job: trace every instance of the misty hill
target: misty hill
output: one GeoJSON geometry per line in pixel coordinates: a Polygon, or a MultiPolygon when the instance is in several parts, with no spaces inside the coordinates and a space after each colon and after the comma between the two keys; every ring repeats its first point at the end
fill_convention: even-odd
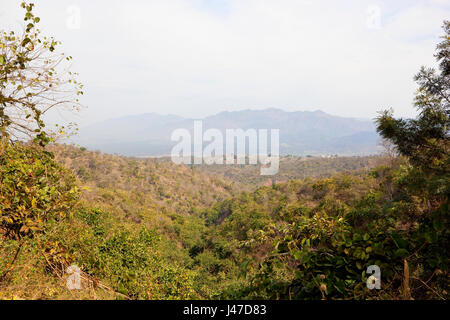
{"type": "MultiPolygon", "coordinates": [[[[225,135],[225,129],[280,129],[280,154],[311,155],[329,154],[350,155],[364,155],[377,153],[379,138],[371,121],[336,116],[320,111],[305,111],[289,112],[272,108],[264,110],[247,110],[228,112],[222,112],[202,119],[204,130],[211,128],[217,128],[225,135]]],[[[107,120],[81,129],[79,135],[73,138],[73,142],[85,147],[109,153],[115,153],[130,156],[147,156],[168,155],[176,143],[169,140],[174,129],[185,128],[192,132],[194,120],[172,115],[162,115],[154,113],[149,113],[107,120]]]]}

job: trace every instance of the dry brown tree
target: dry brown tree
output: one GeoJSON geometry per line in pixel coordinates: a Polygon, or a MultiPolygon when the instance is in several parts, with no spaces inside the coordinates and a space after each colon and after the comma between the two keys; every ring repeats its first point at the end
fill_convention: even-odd
{"type": "MultiPolygon", "coordinates": [[[[77,110],[81,107],[78,96],[83,94],[83,85],[76,81],[77,74],[70,71],[70,62],[72,57],[58,52],[56,48],[61,44],[52,37],[41,36],[41,32],[37,27],[40,20],[33,12],[34,5],[23,2],[21,6],[25,9],[25,27],[19,36],[13,31],[0,30],[0,134],[2,139],[17,140],[31,140],[44,146],[51,141],[53,136],[58,133],[63,134],[67,128],[57,126],[54,130],[46,129],[43,117],[49,110],[57,108],[61,110],[77,110]]],[[[74,124],[68,124],[69,128],[74,124]]]]}

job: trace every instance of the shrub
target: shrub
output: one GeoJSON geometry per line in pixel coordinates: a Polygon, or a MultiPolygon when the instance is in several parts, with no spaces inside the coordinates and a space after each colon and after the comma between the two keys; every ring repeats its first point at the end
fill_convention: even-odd
{"type": "Polygon", "coordinates": [[[52,219],[61,219],[77,204],[79,192],[72,174],[54,161],[51,153],[47,152],[36,146],[28,146],[18,143],[14,144],[2,143],[0,151],[0,226],[8,237],[19,239],[28,236],[32,236],[33,233],[42,231],[46,222],[52,219]]]}

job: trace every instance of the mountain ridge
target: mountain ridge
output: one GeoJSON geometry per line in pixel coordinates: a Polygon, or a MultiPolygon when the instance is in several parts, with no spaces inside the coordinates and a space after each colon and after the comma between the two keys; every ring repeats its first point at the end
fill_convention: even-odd
{"type": "Polygon", "coordinates": [[[170,140],[172,131],[184,127],[192,133],[194,120],[203,120],[203,131],[213,127],[224,133],[226,129],[280,129],[280,154],[309,155],[336,154],[341,155],[363,155],[376,154],[379,150],[377,146],[379,138],[372,121],[332,115],[320,110],[310,111],[286,111],[276,108],[268,108],[263,110],[247,109],[236,111],[224,111],[202,118],[188,118],[171,114],[146,113],[126,116],[105,120],[80,129],[78,136],[73,137],[70,141],[90,149],[99,150],[103,152],[132,156],[154,156],[170,154],[172,147],[177,143],[170,140]]]}

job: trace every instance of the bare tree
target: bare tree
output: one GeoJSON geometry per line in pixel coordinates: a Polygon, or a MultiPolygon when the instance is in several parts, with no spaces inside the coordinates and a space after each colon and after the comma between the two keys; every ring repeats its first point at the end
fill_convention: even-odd
{"type": "MultiPolygon", "coordinates": [[[[16,35],[14,31],[0,31],[0,132],[1,138],[6,138],[10,140],[20,140],[29,139],[42,145],[46,144],[52,140],[51,136],[57,132],[46,129],[43,119],[43,115],[50,110],[55,108],[68,110],[78,110],[81,106],[77,97],[83,94],[82,85],[76,79],[77,74],[71,72],[69,68],[72,57],[56,51],[56,47],[61,44],[52,37],[41,36],[41,31],[37,28],[40,18],[35,16],[32,10],[35,5],[24,2],[20,5],[26,10],[24,19],[27,23],[21,35],[16,35]]],[[[59,127],[58,131],[63,134],[64,127],[59,127]]]]}

